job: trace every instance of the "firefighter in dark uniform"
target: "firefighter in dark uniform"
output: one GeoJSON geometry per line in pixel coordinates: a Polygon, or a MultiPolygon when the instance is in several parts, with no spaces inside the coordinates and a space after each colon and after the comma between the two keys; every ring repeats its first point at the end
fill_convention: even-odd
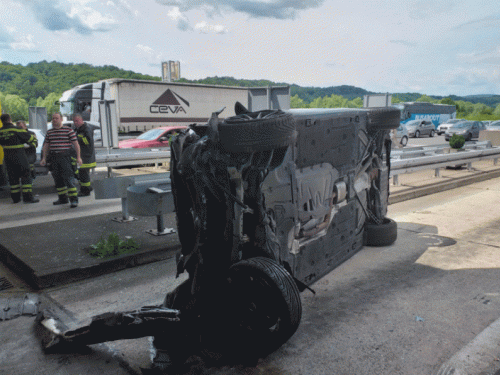
{"type": "Polygon", "coordinates": [[[36,203],[40,201],[32,196],[32,180],[29,162],[25,150],[25,144],[36,147],[36,137],[29,134],[25,129],[20,129],[13,125],[9,114],[1,114],[0,119],[4,125],[0,130],[0,143],[3,147],[6,167],[11,191],[11,197],[14,203],[20,202],[21,198],[21,190],[24,203],[36,203]]]}
{"type": "MultiPolygon", "coordinates": [[[[37,158],[36,149],[38,146],[38,140],[33,144],[29,144],[25,145],[25,150],[28,160],[30,166],[30,170],[32,179],[33,181],[36,177],[34,164],[35,164],[37,158]]],[[[23,121],[18,121],[17,120],[16,125],[17,128],[26,130],[29,134],[34,136],[36,140],[36,134],[28,129],[26,123],[23,121]]]]}
{"type": "Polygon", "coordinates": [[[81,152],[81,156],[83,163],[78,170],[78,178],[80,182],[80,190],[77,196],[89,196],[93,189],[91,185],[90,176],[90,169],[96,167],[96,163],[94,143],[93,130],[86,122],[84,122],[81,115],[75,114],[73,117],[73,121],[77,137],[81,152]]]}

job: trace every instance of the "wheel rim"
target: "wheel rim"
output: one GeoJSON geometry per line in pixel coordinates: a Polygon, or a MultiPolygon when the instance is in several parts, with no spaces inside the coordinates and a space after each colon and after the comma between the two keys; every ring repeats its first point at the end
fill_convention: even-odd
{"type": "Polygon", "coordinates": [[[236,281],[238,290],[233,294],[237,295],[233,301],[233,305],[237,312],[234,317],[237,317],[236,325],[241,329],[249,333],[262,333],[267,332],[272,333],[278,329],[281,320],[277,312],[279,309],[275,308],[279,303],[275,295],[272,291],[272,287],[270,283],[262,277],[258,275],[246,275],[243,277],[238,277],[238,280],[233,279],[232,282],[236,281]]]}
{"type": "Polygon", "coordinates": [[[417,138],[419,138],[420,132],[418,131],[416,131],[415,136],[417,138]]]}

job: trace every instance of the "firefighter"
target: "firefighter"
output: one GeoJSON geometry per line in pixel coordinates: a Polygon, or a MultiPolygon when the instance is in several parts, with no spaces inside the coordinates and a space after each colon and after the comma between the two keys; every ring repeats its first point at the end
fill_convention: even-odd
{"type": "Polygon", "coordinates": [[[30,166],[30,171],[32,179],[33,180],[35,180],[36,176],[35,169],[34,163],[35,164],[37,158],[36,149],[38,146],[38,141],[36,138],[36,134],[28,129],[26,123],[23,121],[18,121],[17,120],[16,125],[17,128],[26,130],[29,134],[34,136],[36,141],[34,144],[25,145],[25,150],[30,166]]]}
{"type": "Polygon", "coordinates": [[[93,130],[86,122],[84,122],[80,114],[75,114],[73,117],[73,121],[77,137],[81,152],[81,156],[83,163],[78,170],[78,178],[80,182],[80,190],[78,194],[79,197],[89,196],[93,189],[91,185],[90,176],[90,169],[96,167],[96,162],[94,145],[93,130]]]}
{"type": "Polygon", "coordinates": [[[32,181],[30,165],[25,150],[25,144],[36,147],[36,137],[29,134],[25,129],[19,129],[13,125],[9,114],[2,114],[0,117],[3,126],[0,130],[0,145],[2,145],[4,150],[4,156],[11,192],[11,197],[14,203],[20,202],[21,198],[21,190],[24,203],[36,203],[40,200],[33,197],[32,190],[32,181]]]}

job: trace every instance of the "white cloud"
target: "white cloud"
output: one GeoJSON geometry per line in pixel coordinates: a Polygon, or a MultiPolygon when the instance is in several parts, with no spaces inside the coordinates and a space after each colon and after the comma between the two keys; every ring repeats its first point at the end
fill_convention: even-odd
{"type": "Polygon", "coordinates": [[[136,48],[143,52],[150,54],[154,53],[154,51],[151,47],[140,44],[139,44],[135,46],[137,47],[136,48]]]}
{"type": "Polygon", "coordinates": [[[97,31],[104,31],[109,30],[113,26],[117,24],[117,21],[110,15],[104,15],[98,11],[89,6],[86,6],[85,0],[81,0],[77,3],[72,6],[68,16],[72,18],[79,18],[85,26],[92,30],[97,31]]]}
{"type": "Polygon", "coordinates": [[[179,7],[173,7],[167,14],[168,17],[177,22],[177,27],[178,29],[183,31],[187,31],[192,29],[186,16],[180,12],[180,11],[179,7]]]}
{"type": "Polygon", "coordinates": [[[177,7],[183,11],[195,9],[200,9],[204,11],[209,15],[220,14],[223,9],[228,11],[244,13],[252,17],[261,18],[290,19],[296,18],[297,12],[312,8],[317,8],[323,4],[325,0],[264,0],[259,1],[241,0],[237,1],[231,0],[221,0],[217,1],[209,0],[155,0],[160,4],[177,7]]]}
{"type": "Polygon", "coordinates": [[[215,34],[223,34],[228,32],[227,28],[223,25],[218,24],[212,25],[204,21],[201,22],[196,24],[194,28],[194,29],[206,34],[212,33],[215,34]]]}
{"type": "Polygon", "coordinates": [[[33,35],[29,34],[25,36],[23,36],[14,42],[10,43],[11,48],[15,50],[26,51],[32,51],[36,49],[36,44],[35,44],[33,35]]]}

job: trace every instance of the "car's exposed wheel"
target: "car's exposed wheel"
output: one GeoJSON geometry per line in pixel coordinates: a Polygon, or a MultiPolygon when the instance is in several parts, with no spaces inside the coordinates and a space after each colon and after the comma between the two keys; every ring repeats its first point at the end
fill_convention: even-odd
{"type": "Polygon", "coordinates": [[[236,116],[230,117],[221,122],[218,127],[220,142],[226,151],[237,153],[266,151],[286,146],[290,144],[294,141],[296,132],[295,127],[295,122],[293,116],[280,110],[264,110],[262,111],[241,113],[236,116]]]}
{"type": "Polygon", "coordinates": [[[415,133],[415,138],[419,138],[420,136],[420,131],[417,130],[415,133]]]}
{"type": "Polygon", "coordinates": [[[407,136],[403,136],[400,141],[400,143],[404,148],[408,143],[408,138],[407,136]]]}
{"type": "Polygon", "coordinates": [[[470,133],[469,132],[465,138],[465,141],[471,141],[472,139],[472,134],[470,133]]]}
{"type": "Polygon", "coordinates": [[[385,217],[381,224],[369,223],[365,223],[364,234],[364,244],[368,246],[387,246],[392,244],[396,241],[397,237],[397,223],[393,220],[385,217]]]}
{"type": "Polygon", "coordinates": [[[435,133],[434,129],[433,131],[432,129],[429,136],[432,137],[434,137],[435,133]]]}
{"type": "Polygon", "coordinates": [[[263,357],[276,350],[292,336],[298,327],[301,319],[302,309],[299,291],[294,279],[286,269],[275,261],[264,257],[257,257],[240,261],[232,266],[229,271],[228,278],[229,283],[228,310],[226,325],[230,337],[224,337],[225,349],[222,353],[230,357],[244,357],[248,356],[263,357]]]}
{"type": "Polygon", "coordinates": [[[400,125],[400,117],[401,115],[399,110],[392,107],[386,107],[382,108],[373,108],[368,111],[367,124],[367,130],[384,130],[397,129],[400,125]]]}

